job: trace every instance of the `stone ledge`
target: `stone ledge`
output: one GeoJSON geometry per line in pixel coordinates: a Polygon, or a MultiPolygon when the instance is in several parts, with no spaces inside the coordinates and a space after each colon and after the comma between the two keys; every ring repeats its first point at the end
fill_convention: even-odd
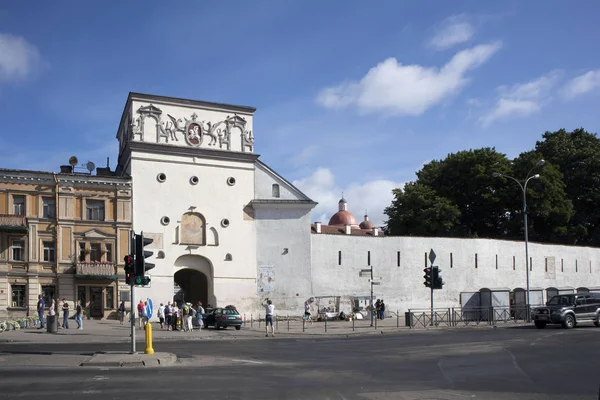
{"type": "Polygon", "coordinates": [[[108,353],[98,353],[94,355],[89,359],[81,363],[80,366],[86,367],[138,367],[161,366],[167,366],[175,364],[177,361],[177,355],[170,353],[156,353],[151,355],[142,353],[133,354],[121,352],[110,352],[108,353]]]}

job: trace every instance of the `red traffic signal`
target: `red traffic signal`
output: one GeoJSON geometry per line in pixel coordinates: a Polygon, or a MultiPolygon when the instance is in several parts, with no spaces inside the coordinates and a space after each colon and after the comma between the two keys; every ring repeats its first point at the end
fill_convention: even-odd
{"type": "Polygon", "coordinates": [[[433,279],[432,272],[432,268],[428,267],[423,270],[425,274],[423,278],[425,279],[424,284],[426,287],[430,288],[432,287],[433,279]]]}
{"type": "Polygon", "coordinates": [[[129,264],[133,263],[133,260],[131,256],[130,255],[126,255],[124,258],[124,260],[125,264],[129,264]]]}

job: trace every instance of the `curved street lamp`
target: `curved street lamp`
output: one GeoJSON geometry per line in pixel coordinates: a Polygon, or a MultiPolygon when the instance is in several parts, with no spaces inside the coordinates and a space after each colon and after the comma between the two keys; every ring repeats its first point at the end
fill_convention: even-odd
{"type": "Polygon", "coordinates": [[[530,321],[530,289],[529,268],[530,270],[528,251],[528,231],[527,214],[526,191],[528,183],[532,179],[537,179],[541,176],[539,174],[531,175],[531,172],[536,168],[544,164],[545,160],[541,159],[531,168],[526,177],[523,184],[520,181],[513,177],[495,172],[491,175],[494,177],[502,177],[510,179],[516,182],[519,186],[522,192],[523,206],[524,227],[526,266],[526,290],[527,312],[527,320],[530,321]]]}

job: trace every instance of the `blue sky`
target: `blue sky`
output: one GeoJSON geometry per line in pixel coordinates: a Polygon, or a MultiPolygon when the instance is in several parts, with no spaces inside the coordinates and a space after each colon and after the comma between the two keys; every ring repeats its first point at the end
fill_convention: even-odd
{"type": "Polygon", "coordinates": [[[129,91],[253,106],[257,108],[254,123],[256,150],[264,161],[320,203],[312,220],[327,219],[336,209],[342,190],[359,220],[366,208],[376,224],[384,221],[383,208],[391,202],[391,189],[413,179],[424,163],[460,150],[490,146],[512,157],[533,147],[544,131],[582,127],[597,133],[600,117],[597,108],[600,91],[600,27],[596,20],[600,10],[599,2],[529,1],[444,1],[418,2],[396,1],[254,1],[250,2],[160,1],[49,2],[23,0],[0,4],[0,158],[0,167],[57,171],[71,154],[103,166],[109,156],[113,169],[117,153],[116,129],[129,91]]]}

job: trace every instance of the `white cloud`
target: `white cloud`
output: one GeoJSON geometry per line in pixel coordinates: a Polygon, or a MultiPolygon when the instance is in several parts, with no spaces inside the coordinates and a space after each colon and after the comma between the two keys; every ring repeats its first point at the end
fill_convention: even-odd
{"type": "Polygon", "coordinates": [[[544,104],[550,99],[552,90],[555,88],[561,76],[560,71],[553,71],[532,81],[511,86],[501,86],[497,88],[499,97],[494,107],[486,112],[480,119],[483,126],[488,126],[493,122],[500,119],[504,119],[512,117],[522,117],[530,115],[541,110],[544,104]]]}
{"type": "Polygon", "coordinates": [[[565,84],[563,88],[562,93],[565,98],[569,100],[581,95],[583,95],[591,92],[600,89],[600,69],[598,70],[592,70],[585,73],[574,78],[565,84]]]}
{"type": "Polygon", "coordinates": [[[31,75],[40,59],[39,53],[36,47],[27,42],[23,37],[0,33],[0,81],[12,81],[24,79],[31,75]]]}
{"type": "Polygon", "coordinates": [[[430,46],[438,50],[444,50],[459,44],[469,41],[475,35],[475,29],[464,14],[459,15],[454,15],[445,19],[429,43],[430,46]]]}
{"type": "Polygon", "coordinates": [[[338,211],[338,202],[343,193],[344,197],[348,202],[348,209],[357,219],[359,223],[363,220],[364,211],[368,210],[369,218],[376,226],[382,226],[387,219],[383,212],[385,207],[389,206],[393,198],[392,189],[403,187],[403,183],[395,182],[388,180],[374,180],[362,183],[354,182],[343,188],[336,185],[333,173],[328,168],[318,168],[313,174],[305,178],[294,181],[293,184],[320,204],[313,210],[312,219],[327,224],[331,216],[338,211]]]}
{"type": "Polygon", "coordinates": [[[296,166],[307,163],[310,160],[315,156],[316,156],[320,149],[320,147],[315,145],[311,145],[302,150],[302,151],[292,158],[292,163],[296,166]]]}
{"type": "Polygon", "coordinates": [[[348,82],[336,86],[323,89],[317,97],[317,102],[326,108],[342,108],[354,105],[362,112],[368,113],[379,112],[392,115],[403,115],[418,116],[448,97],[458,92],[469,82],[466,73],[484,63],[501,48],[501,44],[497,42],[478,46],[464,50],[454,55],[450,61],[440,69],[433,67],[426,67],[419,65],[403,65],[394,58],[389,58],[371,69],[360,81],[348,82]]]}

